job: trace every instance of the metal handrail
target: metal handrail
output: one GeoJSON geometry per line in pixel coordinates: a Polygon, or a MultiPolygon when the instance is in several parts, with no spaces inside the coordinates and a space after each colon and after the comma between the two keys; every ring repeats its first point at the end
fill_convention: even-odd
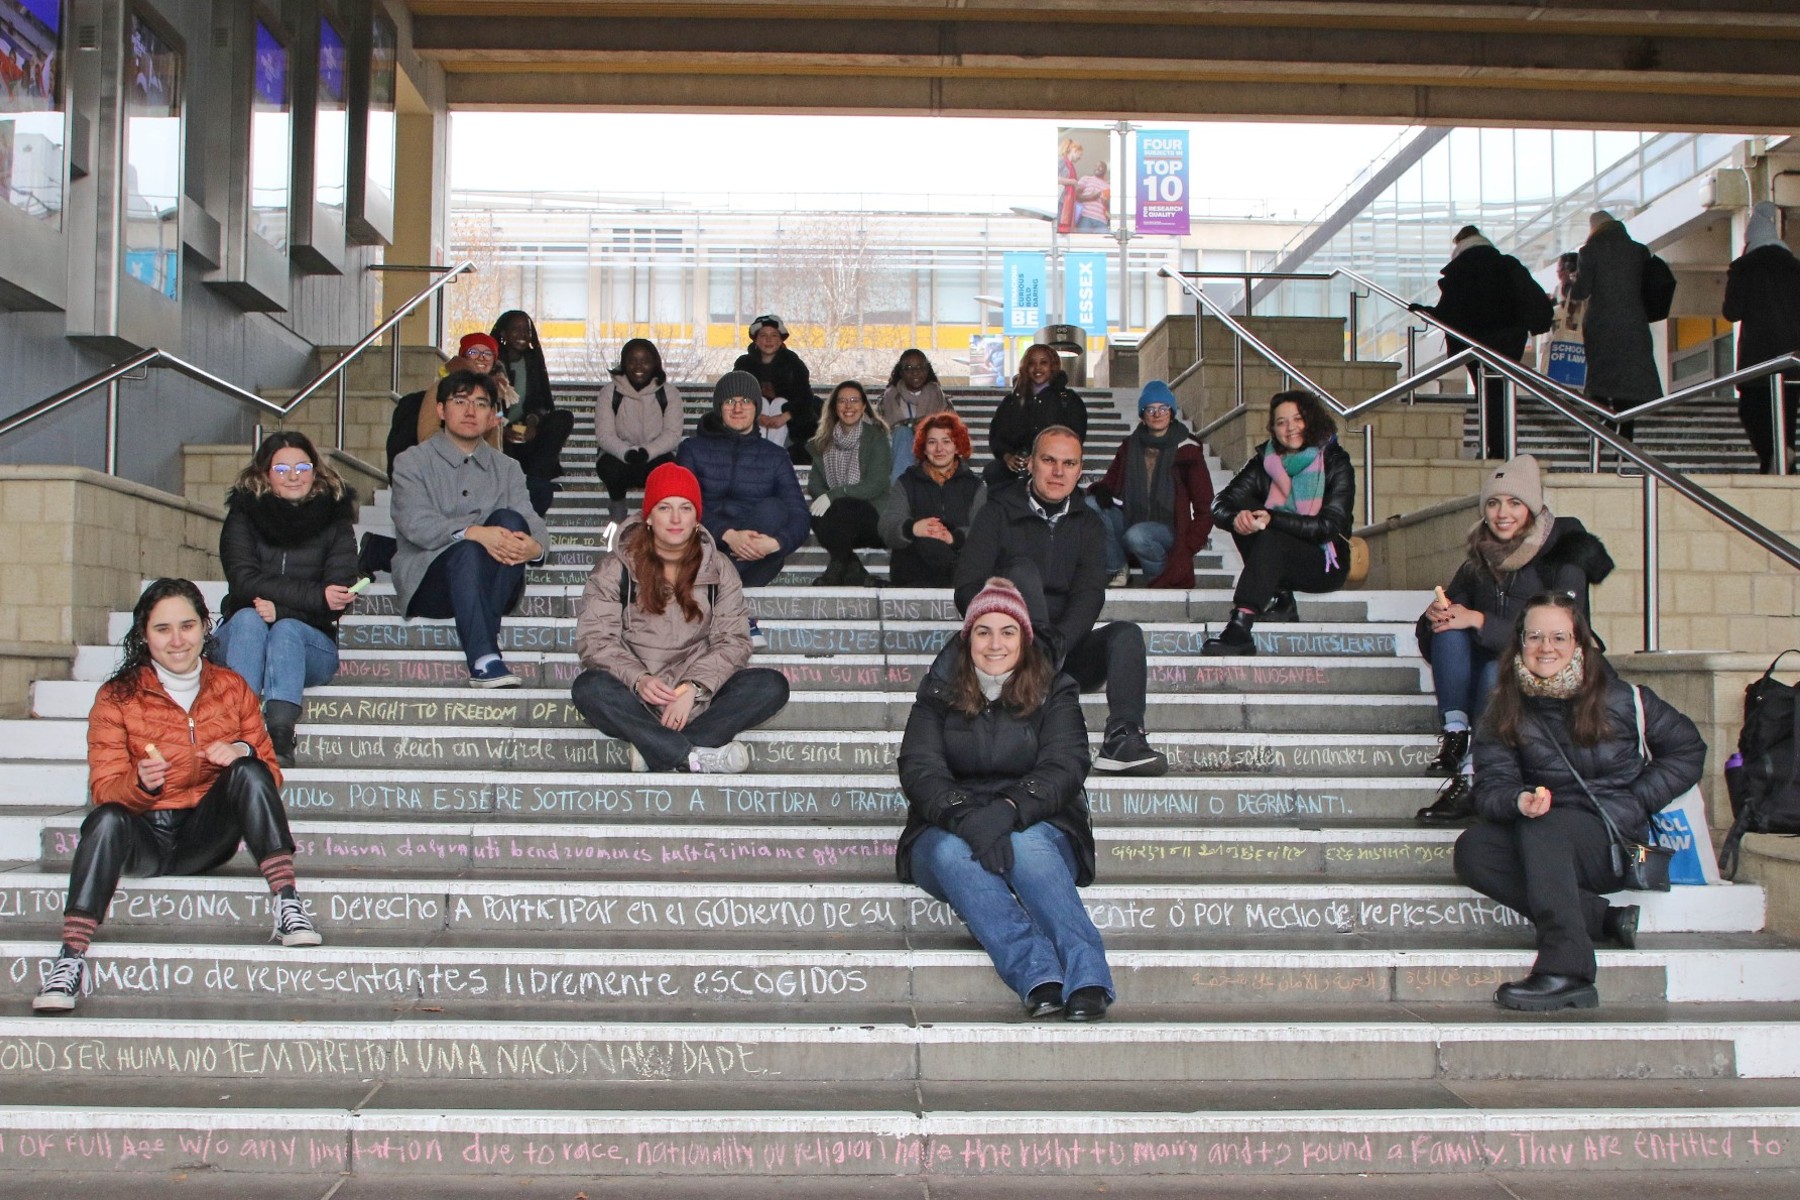
{"type": "MultiPolygon", "coordinates": [[[[105,460],[107,474],[117,474],[119,381],[128,377],[143,378],[151,367],[167,367],[251,407],[284,418],[326,384],[336,381],[335,438],[340,449],[344,439],[345,401],[344,373],[347,366],[401,321],[463,273],[475,270],[474,263],[468,260],[444,269],[447,273],[401,304],[391,315],[283,403],[272,401],[231,383],[161,348],[149,348],[0,421],[0,439],[41,419],[101,387],[108,389],[105,460]]],[[[393,360],[389,391],[396,396],[402,341],[397,335],[392,342],[393,360]]]]}
{"type": "MultiPolygon", "coordinates": [[[[1294,367],[1218,306],[1198,285],[1165,267],[1160,273],[1175,280],[1239,339],[1293,379],[1297,380],[1346,421],[1409,393],[1421,384],[1472,361],[1507,378],[1514,389],[1522,388],[1556,413],[1577,425],[1597,444],[1607,445],[1644,471],[1644,651],[1660,649],[1659,484],[1669,486],[1709,514],[1793,568],[1800,570],[1800,548],[1697,484],[1616,432],[1608,423],[1623,419],[1627,414],[1611,412],[1477,342],[1465,341],[1463,349],[1356,405],[1347,406],[1294,367]]],[[[1785,355],[1726,376],[1730,382],[1774,374],[1800,364],[1795,355],[1785,355]]],[[[1340,268],[1340,274],[1403,306],[1399,297],[1352,270],[1340,268]]],[[[1205,427],[1208,433],[1248,408],[1241,401],[1232,411],[1205,427]]],[[[1426,312],[1418,315],[1462,341],[1464,336],[1426,312]]],[[[1365,481],[1365,515],[1373,522],[1373,484],[1365,481]]],[[[1664,407],[1695,392],[1690,388],[1654,407],[1664,407]]],[[[1714,390],[1725,381],[1707,381],[1704,391],[1714,390]]],[[[1627,411],[1634,415],[1652,406],[1642,405],[1627,411]]],[[[1372,426],[1364,426],[1365,439],[1372,439],[1372,426]]],[[[1365,444],[1365,460],[1372,463],[1374,457],[1365,444]]]]}

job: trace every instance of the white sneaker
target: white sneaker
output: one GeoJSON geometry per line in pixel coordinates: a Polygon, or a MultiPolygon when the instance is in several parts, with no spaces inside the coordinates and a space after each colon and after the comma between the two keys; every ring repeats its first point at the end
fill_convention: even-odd
{"type": "Polygon", "coordinates": [[[736,774],[745,772],[750,766],[751,758],[748,750],[741,742],[733,741],[721,747],[694,747],[689,754],[689,768],[692,773],[718,774],[736,774]]]}
{"type": "Polygon", "coordinates": [[[629,768],[632,772],[641,773],[648,772],[647,762],[635,746],[631,746],[629,752],[629,768]]]}
{"type": "Polygon", "coordinates": [[[272,901],[274,916],[274,931],[271,940],[278,941],[285,947],[308,947],[321,945],[323,939],[313,926],[305,911],[303,902],[296,896],[289,897],[275,896],[272,901]]]}
{"type": "Polygon", "coordinates": [[[85,956],[63,954],[55,959],[44,984],[32,1002],[32,1011],[40,1013],[67,1013],[73,1011],[80,993],[85,964],[85,956]]]}
{"type": "Polygon", "coordinates": [[[1128,583],[1130,572],[1129,563],[1108,579],[1107,587],[1111,588],[1125,587],[1128,583]]]}

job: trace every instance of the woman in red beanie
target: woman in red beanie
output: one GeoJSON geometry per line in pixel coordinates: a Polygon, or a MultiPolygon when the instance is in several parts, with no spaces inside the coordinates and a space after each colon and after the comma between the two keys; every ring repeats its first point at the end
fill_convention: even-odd
{"type": "Polygon", "coordinates": [[[583,671],[573,684],[573,701],[587,720],[604,734],[630,742],[632,770],[737,773],[747,770],[751,756],[736,735],[770,718],[785,705],[790,688],[779,671],[750,667],[749,615],[737,570],[700,523],[702,504],[699,482],[690,470],[673,463],[657,467],[647,478],[642,512],[626,519],[610,553],[602,556],[590,572],[579,609],[575,643],[583,671]]]}

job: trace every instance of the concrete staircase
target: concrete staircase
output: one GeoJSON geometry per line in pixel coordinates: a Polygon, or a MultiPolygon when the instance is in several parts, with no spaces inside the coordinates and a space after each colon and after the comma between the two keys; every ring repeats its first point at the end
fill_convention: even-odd
{"type": "MultiPolygon", "coordinates": [[[[1666,412],[1638,420],[1635,431],[1638,444],[1684,474],[1757,473],[1758,465],[1738,415],[1735,398],[1729,396],[1691,401],[1666,412]]],[[[1548,469],[1559,471],[1587,471],[1589,442],[1585,434],[1529,398],[1519,405],[1519,450],[1536,456],[1548,469]]],[[[1420,393],[1420,405],[1453,405],[1464,412],[1463,437],[1466,456],[1480,458],[1479,418],[1472,395],[1443,394],[1431,396],[1420,393]]],[[[1611,454],[1603,451],[1603,464],[1611,454]]]]}
{"type": "MultiPolygon", "coordinates": [[[[577,441],[553,520],[559,546],[504,635],[523,690],[472,693],[448,622],[400,621],[385,578],[346,621],[341,675],[310,696],[287,789],[304,889],[327,944],[304,952],[269,947],[265,886],[243,858],[217,877],[128,880],[94,948],[91,994],[70,1020],[31,1019],[25,1008],[53,945],[82,806],[85,712],[115,652],[84,646],[71,681],[36,684],[32,719],[0,723],[0,961],[15,1000],[0,1022],[0,1196],[86,1194],[125,1173],[141,1195],[394,1197],[516,1195],[957,1196],[1622,1196],[1703,1169],[1709,1196],[1796,1194],[1787,1162],[1800,1122],[1800,950],[1762,934],[1762,891],[1733,885],[1646,897],[1641,948],[1602,951],[1599,1012],[1526,1018],[1493,1009],[1491,991],[1530,963],[1529,933],[1516,917],[1453,882],[1449,832],[1416,829],[1409,814],[1432,797],[1433,708],[1410,630],[1425,594],[1363,591],[1301,600],[1301,623],[1262,627],[1255,659],[1197,658],[1237,565],[1229,546],[1204,558],[1195,592],[1111,591],[1105,616],[1144,621],[1150,640],[1153,738],[1173,762],[1169,777],[1090,781],[1102,866],[1086,900],[1108,941],[1121,999],[1105,1024],[1028,1023],[948,908],[891,881],[891,848],[905,810],[891,769],[914,686],[956,618],[940,592],[774,586],[751,597],[771,644],[756,659],[789,675],[794,701],[750,742],[753,770],[734,777],[629,774],[625,747],[594,735],[568,704],[574,610],[601,503],[577,441]]],[[[1090,460],[1106,459],[1123,419],[1099,423],[1090,460]]],[[[796,554],[783,581],[802,582],[823,559],[796,554]]]]}

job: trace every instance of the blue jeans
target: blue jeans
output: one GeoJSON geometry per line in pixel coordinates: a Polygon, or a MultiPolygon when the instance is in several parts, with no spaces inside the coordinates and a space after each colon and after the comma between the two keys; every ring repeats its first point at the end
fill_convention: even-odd
{"type": "Polygon", "coordinates": [[[270,625],[251,607],[238,610],[218,631],[219,650],[225,666],[244,678],[250,688],[264,700],[276,700],[301,705],[303,688],[324,685],[334,676],[338,665],[338,648],[332,637],[303,621],[285,617],[270,625]]]}
{"type": "Polygon", "coordinates": [[[1137,560],[1146,579],[1154,579],[1162,573],[1174,544],[1175,537],[1173,527],[1159,522],[1143,522],[1127,525],[1124,508],[1114,505],[1100,506],[1090,498],[1088,503],[1100,516],[1106,532],[1106,569],[1109,576],[1116,574],[1126,566],[1128,554],[1137,560]]]}
{"type": "Polygon", "coordinates": [[[913,454],[915,427],[911,421],[896,426],[891,430],[892,446],[892,465],[890,481],[898,479],[915,461],[913,454]]]}
{"type": "Polygon", "coordinates": [[[910,859],[914,881],[930,895],[951,905],[992,959],[1003,982],[1023,998],[1042,983],[1061,982],[1065,995],[1084,987],[1101,987],[1113,999],[1113,982],[1100,935],[1088,915],[1075,885],[1076,857],[1065,833],[1045,821],[1011,835],[1015,865],[1003,876],[991,873],[973,859],[968,842],[935,826],[926,830],[915,842],[910,859]]]}
{"type": "Polygon", "coordinates": [[[1429,649],[1440,721],[1450,712],[1459,711],[1465,714],[1472,729],[1497,683],[1498,665],[1496,657],[1479,643],[1474,630],[1458,629],[1432,634],[1429,649]]]}
{"type": "MultiPolygon", "coordinates": [[[[454,617],[462,649],[471,668],[482,658],[499,653],[498,638],[502,616],[516,603],[524,587],[526,565],[505,566],[493,558],[482,545],[463,540],[437,554],[411,599],[407,615],[437,618],[454,617]]],[[[529,533],[529,527],[524,518],[508,508],[492,512],[481,524],[529,533]]]]}

